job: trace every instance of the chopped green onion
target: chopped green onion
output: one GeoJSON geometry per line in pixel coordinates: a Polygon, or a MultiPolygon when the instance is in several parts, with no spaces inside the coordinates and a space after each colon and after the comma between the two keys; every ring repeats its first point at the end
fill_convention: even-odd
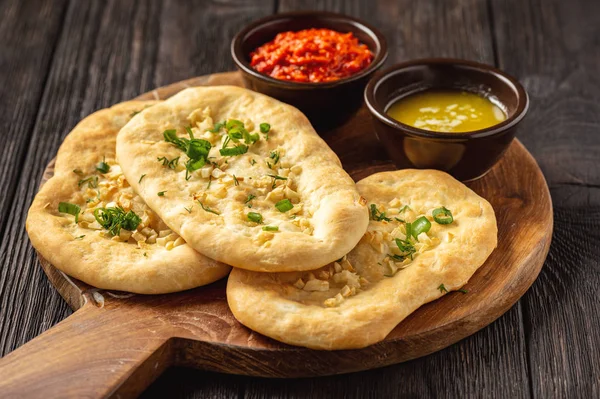
{"type": "Polygon", "coordinates": [[[216,215],[219,215],[219,213],[212,209],[206,206],[199,200],[198,201],[198,202],[203,210],[207,212],[212,213],[216,215]]]}
{"type": "Polygon", "coordinates": [[[234,173],[233,175],[234,185],[237,186],[239,186],[239,182],[234,173]]]}
{"type": "Polygon", "coordinates": [[[212,182],[212,175],[209,175],[209,181],[207,185],[207,190],[211,188],[210,187],[212,182]]]}
{"type": "Polygon", "coordinates": [[[405,220],[395,217],[394,218],[395,220],[401,223],[406,223],[405,220]]]}
{"type": "Polygon", "coordinates": [[[81,169],[77,168],[73,170],[73,173],[80,175],[83,175],[83,173],[81,169]]]}
{"type": "Polygon", "coordinates": [[[283,213],[288,211],[292,209],[293,208],[293,204],[291,203],[289,199],[283,199],[275,204],[275,206],[279,211],[283,213]]]}
{"type": "Polygon", "coordinates": [[[239,127],[244,128],[244,124],[242,121],[234,119],[229,119],[226,123],[226,128],[228,131],[235,127],[239,127]]]}
{"type": "Polygon", "coordinates": [[[400,213],[404,212],[404,211],[412,209],[407,205],[406,205],[400,209],[399,212],[400,213]]]}
{"type": "Polygon", "coordinates": [[[215,123],[213,129],[206,130],[212,133],[218,133],[221,129],[221,128],[225,126],[225,121],[221,121],[223,122],[219,122],[215,123]]]}
{"type": "Polygon", "coordinates": [[[184,207],[184,209],[189,213],[191,213],[193,206],[188,207],[190,208],[184,207]]]}
{"type": "Polygon", "coordinates": [[[431,224],[428,219],[424,216],[423,216],[413,221],[411,227],[411,231],[413,236],[418,239],[418,235],[422,233],[426,233],[430,230],[431,226],[431,224]]]}
{"type": "Polygon", "coordinates": [[[239,146],[228,148],[223,148],[219,150],[220,154],[223,156],[234,156],[241,155],[247,152],[248,150],[248,146],[244,145],[237,145],[239,146]]]}
{"type": "Polygon", "coordinates": [[[440,289],[440,292],[444,293],[448,293],[448,291],[444,285],[445,284],[441,284],[438,288],[439,291],[440,289]]]}
{"type": "Polygon", "coordinates": [[[261,132],[263,133],[267,133],[269,132],[271,127],[270,124],[266,123],[261,123],[259,126],[261,132]]]}
{"type": "Polygon", "coordinates": [[[146,176],[146,174],[142,174],[139,179],[138,182],[139,183],[141,183],[142,179],[146,176]]]}
{"type": "Polygon", "coordinates": [[[121,207],[117,207],[113,208],[96,208],[93,213],[96,220],[102,227],[108,230],[111,235],[115,236],[119,235],[122,228],[129,231],[134,231],[138,226],[141,221],[140,217],[132,211],[126,213],[121,207]]]}
{"type": "Polygon", "coordinates": [[[110,165],[109,165],[106,163],[104,158],[102,159],[104,160],[96,165],[96,171],[97,169],[100,173],[105,174],[109,172],[110,170],[110,165]]]}
{"type": "Polygon", "coordinates": [[[453,221],[453,217],[451,211],[444,207],[439,208],[435,209],[432,212],[433,219],[439,224],[451,224],[453,221]]]}
{"type": "Polygon", "coordinates": [[[88,183],[88,188],[97,188],[98,184],[98,176],[91,176],[84,179],[79,180],[78,185],[80,188],[83,184],[88,183]]]}
{"type": "Polygon", "coordinates": [[[370,217],[372,220],[379,221],[391,221],[391,219],[387,217],[386,216],[385,212],[380,212],[377,208],[375,204],[371,204],[370,207],[370,217]]]}
{"type": "Polygon", "coordinates": [[[167,191],[161,191],[156,194],[159,196],[164,196],[167,191]]]}
{"type": "Polygon", "coordinates": [[[76,236],[75,240],[82,240],[85,236],[86,235],[81,235],[77,237],[76,236]]]}
{"type": "Polygon", "coordinates": [[[189,143],[186,153],[191,159],[198,160],[203,159],[201,160],[206,161],[210,150],[212,146],[208,141],[201,139],[192,139],[189,143]]]}
{"type": "Polygon", "coordinates": [[[78,216],[81,210],[81,209],[78,205],[66,202],[59,202],[58,209],[59,212],[63,213],[67,213],[72,215],[75,216],[75,223],[78,223],[78,216]]]}
{"type": "Polygon", "coordinates": [[[256,162],[253,158],[252,160],[251,158],[250,163],[253,167],[254,164],[256,164],[256,162]]]}
{"type": "Polygon", "coordinates": [[[413,255],[416,251],[415,247],[411,244],[408,238],[406,240],[402,240],[397,238],[395,242],[401,253],[400,255],[403,261],[406,257],[410,257],[410,259],[413,259],[413,255]]]}
{"type": "Polygon", "coordinates": [[[248,220],[259,224],[262,223],[263,219],[262,215],[259,213],[253,212],[249,212],[247,215],[248,220]]]}
{"type": "Polygon", "coordinates": [[[263,226],[262,229],[264,231],[277,231],[279,230],[278,226],[263,226]]]}
{"type": "Polygon", "coordinates": [[[456,291],[460,292],[464,294],[467,294],[469,291],[465,289],[462,288],[456,291]]]}

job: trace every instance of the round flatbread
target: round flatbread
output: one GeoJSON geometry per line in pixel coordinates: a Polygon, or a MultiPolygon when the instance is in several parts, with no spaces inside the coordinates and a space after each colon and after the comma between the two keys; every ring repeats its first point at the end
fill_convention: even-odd
{"type": "MultiPolygon", "coordinates": [[[[375,174],[357,183],[359,191],[370,203],[371,219],[367,232],[356,247],[341,260],[312,272],[276,273],[257,273],[235,268],[230,275],[227,288],[228,303],[236,319],[251,329],[285,343],[319,349],[344,349],[361,348],[382,340],[397,324],[422,305],[464,285],[495,248],[497,241],[497,227],[494,212],[489,203],[446,173],[432,170],[402,170],[375,174]],[[449,209],[454,219],[451,224],[439,224],[432,217],[433,211],[442,207],[449,209]],[[432,225],[429,230],[407,240],[407,229],[418,232],[427,225],[422,216],[432,225]]],[[[449,217],[436,213],[438,220],[449,221],[449,217]]]]}
{"type": "Polygon", "coordinates": [[[115,161],[115,142],[118,131],[137,113],[156,102],[130,101],[99,111],[82,120],[65,139],[58,152],[53,177],[46,182],[36,196],[29,210],[26,226],[31,242],[38,252],[53,265],[67,274],[96,287],[145,294],[157,294],[185,290],[213,282],[227,275],[231,267],[206,257],[193,250],[156,215],[133,190],[124,177],[119,166],[115,161]],[[96,219],[94,211],[107,227],[103,227],[96,219]]]}
{"type": "Polygon", "coordinates": [[[232,86],[217,86],[186,89],[164,102],[144,111],[121,130],[117,140],[117,156],[126,176],[134,188],[171,228],[179,234],[196,250],[210,257],[237,267],[258,271],[289,271],[314,269],[342,256],[354,247],[367,229],[368,211],[352,180],[342,168],[339,159],[314,130],[304,115],[291,106],[252,91],[232,86]]]}

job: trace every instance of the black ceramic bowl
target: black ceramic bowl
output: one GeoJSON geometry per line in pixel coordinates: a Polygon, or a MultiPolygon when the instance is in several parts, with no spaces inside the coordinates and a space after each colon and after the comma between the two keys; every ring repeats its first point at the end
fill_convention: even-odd
{"type": "Polygon", "coordinates": [[[516,79],[497,69],[487,65],[469,61],[454,59],[423,59],[395,65],[379,73],[370,81],[365,90],[365,100],[373,118],[375,130],[379,139],[398,168],[431,168],[445,171],[462,181],[474,180],[486,174],[508,148],[516,133],[518,125],[527,112],[529,101],[526,91],[516,79]],[[488,128],[464,133],[446,133],[434,132],[413,127],[400,122],[388,116],[386,112],[389,106],[401,97],[428,89],[455,89],[473,92],[489,98],[499,105],[507,115],[507,119],[501,123],[488,128]]]}
{"type": "Polygon", "coordinates": [[[373,74],[387,59],[387,46],[383,35],[376,29],[364,22],[348,16],[327,12],[309,11],[277,14],[255,21],[240,31],[232,40],[231,51],[234,62],[241,71],[246,87],[288,103],[300,109],[315,126],[330,127],[342,122],[354,113],[362,103],[364,87],[373,74]],[[326,28],[341,32],[351,32],[374,53],[374,59],[369,66],[355,75],[332,82],[320,83],[303,83],[279,80],[254,70],[250,65],[250,53],[260,46],[274,39],[278,33],[286,31],[297,31],[309,28],[326,28]]]}

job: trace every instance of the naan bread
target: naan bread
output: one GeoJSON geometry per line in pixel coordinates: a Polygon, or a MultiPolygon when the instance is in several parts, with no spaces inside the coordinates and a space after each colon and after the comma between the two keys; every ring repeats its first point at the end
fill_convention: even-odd
{"type": "Polygon", "coordinates": [[[382,340],[396,325],[422,305],[464,285],[495,248],[497,241],[497,227],[494,212],[490,204],[462,184],[443,172],[431,170],[402,170],[375,174],[360,181],[357,185],[360,193],[372,204],[376,204],[375,218],[383,221],[370,220],[367,232],[356,247],[340,261],[312,272],[274,273],[257,273],[235,268],[230,275],[227,288],[228,303],[236,319],[251,329],[285,343],[319,349],[344,349],[361,348],[382,340]],[[404,223],[398,222],[395,218],[411,222],[424,215],[431,221],[431,228],[427,234],[421,233],[412,258],[401,259],[403,253],[395,242],[395,238],[406,239],[404,223]],[[436,223],[431,216],[433,210],[443,206],[450,210],[454,218],[454,223],[443,225],[436,223]],[[396,255],[396,261],[389,256],[396,255]]]}
{"type": "Polygon", "coordinates": [[[227,275],[230,267],[201,255],[186,244],[181,237],[171,231],[129,186],[115,160],[115,144],[117,132],[131,119],[131,116],[156,102],[130,101],[95,113],[82,120],[66,138],[58,151],[54,175],[40,190],[30,208],[26,225],[32,244],[43,257],[63,272],[98,288],[119,290],[145,294],[155,294],[181,291],[213,282],[227,275]],[[142,219],[135,232],[121,229],[118,236],[113,236],[96,221],[93,212],[95,208],[121,206],[127,212],[132,210],[142,219]],[[76,225],[73,215],[58,212],[59,202],[66,202],[78,205],[81,209],[76,225]],[[96,166],[104,160],[111,168],[106,174],[96,170],[96,166]]]}
{"type": "Polygon", "coordinates": [[[196,250],[214,259],[242,268],[259,271],[291,271],[316,269],[342,256],[353,248],[365,232],[368,222],[368,211],[352,180],[342,168],[338,158],[313,129],[306,117],[295,108],[263,95],[233,86],[189,88],[164,102],[144,111],[121,130],[117,140],[117,156],[127,178],[134,188],[171,228],[179,234],[196,250]],[[164,131],[171,130],[180,138],[190,137],[185,127],[190,127],[194,138],[209,141],[212,147],[205,166],[188,174],[185,166],[190,158],[176,145],[164,140],[164,131]],[[214,133],[210,132],[220,121],[239,120],[253,140],[230,138],[224,127],[214,133]],[[247,147],[247,152],[234,156],[222,156],[221,151],[225,145],[228,150],[247,147]],[[263,122],[271,125],[268,133],[261,132],[259,127],[263,122]],[[281,200],[289,206],[280,208],[275,207],[281,200]]]}

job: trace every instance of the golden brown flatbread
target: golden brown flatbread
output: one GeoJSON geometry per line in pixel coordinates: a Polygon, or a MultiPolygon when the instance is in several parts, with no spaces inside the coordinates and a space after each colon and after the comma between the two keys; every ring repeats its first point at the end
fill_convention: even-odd
{"type": "Polygon", "coordinates": [[[26,224],[31,242],[38,252],[53,265],[67,274],[99,288],[119,290],[145,294],[157,294],[184,290],[210,283],[227,275],[231,267],[201,255],[190,247],[159,218],[130,187],[115,159],[115,145],[117,132],[138,112],[157,102],[129,101],[97,112],[82,120],[66,138],[58,151],[54,175],[41,189],[31,205],[26,224]],[[95,209],[101,221],[120,223],[108,225],[112,232],[102,226],[94,215],[95,209]],[[61,210],[73,213],[59,212],[60,202],[71,204],[61,210]],[[79,211],[75,222],[76,206],[79,211]]]}
{"type": "MultiPolygon", "coordinates": [[[[258,273],[235,268],[230,275],[227,288],[228,303],[236,319],[251,329],[285,343],[319,349],[344,349],[361,348],[382,340],[396,325],[422,305],[464,285],[474,273],[485,261],[497,244],[497,226],[493,209],[487,201],[444,172],[432,170],[402,170],[378,173],[364,179],[357,184],[359,191],[374,207],[367,232],[356,247],[341,260],[311,272],[269,273],[258,273]],[[408,240],[406,222],[414,232],[422,215],[431,224],[430,230],[408,240]],[[454,220],[449,224],[439,224],[432,217],[433,211],[442,207],[449,209],[454,220]]],[[[435,216],[443,222],[451,220],[442,213],[435,216]]],[[[421,219],[422,227],[428,223],[421,219]]]]}
{"type": "Polygon", "coordinates": [[[352,180],[342,168],[339,159],[316,133],[304,115],[295,108],[266,96],[239,87],[219,86],[186,89],[164,102],[144,111],[121,130],[117,140],[117,155],[125,175],[133,187],[170,227],[179,234],[196,250],[214,259],[242,268],[259,271],[285,271],[314,269],[342,256],[353,248],[365,232],[368,222],[368,212],[352,180]],[[192,135],[198,148],[191,146],[192,135]]]}

